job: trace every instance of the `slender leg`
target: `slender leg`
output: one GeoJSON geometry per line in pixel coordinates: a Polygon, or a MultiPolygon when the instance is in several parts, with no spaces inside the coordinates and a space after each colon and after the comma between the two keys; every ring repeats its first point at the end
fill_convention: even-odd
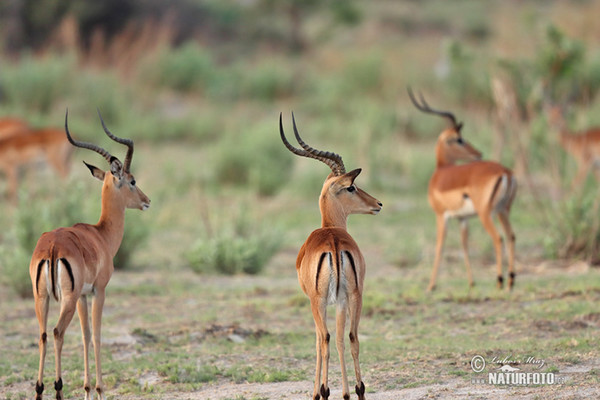
{"type": "Polygon", "coordinates": [[[102,379],[101,364],[101,323],[102,313],[105,297],[104,287],[103,289],[97,288],[96,293],[92,301],[92,319],[93,341],[96,370],[96,391],[98,395],[98,399],[103,400],[105,399],[104,392],[104,387],[102,379]]]}
{"type": "Polygon", "coordinates": [[[350,320],[350,331],[349,336],[351,348],[351,352],[353,359],[357,384],[355,388],[359,400],[365,400],[365,387],[362,378],[359,363],[359,351],[358,326],[360,321],[360,317],[362,309],[362,295],[359,293],[350,294],[349,308],[350,320]]]}
{"type": "Polygon", "coordinates": [[[484,227],[492,239],[495,249],[496,256],[497,276],[497,285],[500,290],[503,286],[502,259],[502,239],[494,225],[493,222],[490,209],[486,209],[479,213],[479,216],[484,227]]]}
{"type": "Polygon", "coordinates": [[[345,349],[344,338],[346,318],[346,312],[347,306],[346,302],[342,302],[337,304],[336,321],[336,345],[339,357],[341,369],[342,377],[342,386],[343,396],[344,400],[349,400],[350,396],[349,391],[347,374],[345,362],[345,349]]]}
{"type": "Polygon", "coordinates": [[[470,262],[468,251],[468,223],[467,219],[461,219],[460,222],[461,232],[461,236],[464,258],[467,272],[469,287],[473,287],[474,284],[470,262]]]}
{"type": "Polygon", "coordinates": [[[49,306],[49,296],[45,293],[41,296],[35,298],[35,308],[36,314],[39,324],[39,348],[40,358],[38,374],[38,378],[36,384],[36,400],[41,400],[44,388],[43,381],[44,364],[45,360],[47,344],[47,334],[46,332],[49,306]]]}
{"type": "Polygon", "coordinates": [[[515,246],[515,236],[510,223],[508,215],[508,212],[501,212],[497,214],[500,221],[507,239],[508,243],[507,250],[508,248],[508,262],[509,280],[508,289],[511,290],[513,288],[516,275],[514,268],[515,246]]]}
{"type": "Polygon", "coordinates": [[[320,332],[316,328],[316,362],[315,375],[313,395],[313,400],[319,400],[320,398],[319,388],[320,388],[321,369],[322,365],[321,350],[321,337],[320,332]]]}
{"type": "Polygon", "coordinates": [[[327,330],[326,321],[326,311],[327,298],[317,298],[311,302],[311,306],[315,323],[317,338],[317,367],[315,385],[315,390],[313,394],[313,399],[319,399],[319,394],[324,400],[328,399],[330,392],[328,385],[328,374],[329,350],[329,346],[330,336],[327,330]],[[323,371],[322,378],[322,383],[318,391],[318,379],[321,371],[319,369],[319,356],[320,354],[321,366],[323,371]]]}
{"type": "Polygon", "coordinates": [[[445,238],[446,230],[446,220],[443,215],[437,215],[436,218],[437,235],[436,244],[436,250],[434,262],[434,266],[432,272],[429,285],[426,291],[431,291],[435,289],[436,283],[436,279],[439,267],[441,260],[441,256],[443,248],[445,238]]]}
{"type": "Polygon", "coordinates": [[[16,166],[11,165],[5,172],[7,177],[8,183],[8,191],[11,202],[16,203],[18,198],[18,171],[16,166]]]}
{"type": "Polygon", "coordinates": [[[77,305],[78,314],[80,322],[82,333],[84,360],[84,380],[85,400],[92,400],[91,396],[91,392],[89,368],[89,348],[91,335],[89,326],[88,313],[87,297],[83,294],[79,299],[77,305]]]}
{"type": "Polygon", "coordinates": [[[56,367],[56,379],[54,385],[56,392],[56,400],[63,400],[62,389],[63,384],[61,374],[61,357],[64,340],[64,335],[74,315],[76,307],[77,299],[73,296],[63,296],[61,303],[61,309],[59,318],[56,326],[54,330],[55,363],[56,367]]]}
{"type": "Polygon", "coordinates": [[[590,162],[586,160],[580,160],[582,161],[578,161],[578,169],[575,177],[571,186],[571,190],[575,190],[576,188],[580,187],[582,183],[583,183],[589,172],[590,166],[590,162]]]}

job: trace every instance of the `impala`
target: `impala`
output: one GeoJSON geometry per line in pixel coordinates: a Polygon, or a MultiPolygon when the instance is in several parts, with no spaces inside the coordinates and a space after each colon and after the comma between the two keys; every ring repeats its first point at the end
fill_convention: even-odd
{"type": "Polygon", "coordinates": [[[573,188],[580,186],[587,176],[593,170],[598,181],[600,181],[600,172],[598,169],[600,166],[600,127],[593,127],[579,133],[574,133],[569,130],[566,123],[561,109],[555,106],[550,108],[548,111],[550,123],[554,125],[558,128],[559,136],[559,142],[566,152],[570,153],[577,163],[578,170],[572,184],[573,188]]]}
{"type": "Polygon", "coordinates": [[[450,126],[439,135],[435,149],[436,159],[436,168],[430,180],[428,190],[428,200],[436,215],[437,237],[434,264],[428,288],[429,292],[435,287],[449,218],[458,218],[461,228],[461,238],[469,285],[474,286],[468,252],[468,218],[478,216],[485,229],[492,238],[496,254],[497,284],[498,288],[503,288],[502,253],[502,238],[493,223],[493,215],[497,215],[508,242],[508,267],[509,277],[508,288],[512,289],[515,280],[514,263],[514,255],[515,237],[509,219],[510,209],[516,193],[517,185],[511,171],[500,164],[492,161],[482,161],[480,152],[462,138],[461,131],[463,123],[458,123],[452,112],[432,110],[421,94],[419,103],[409,88],[408,94],[415,107],[423,112],[441,116],[450,122],[450,126]],[[466,161],[468,163],[457,165],[457,161],[466,161]]]}
{"type": "Polygon", "coordinates": [[[91,150],[103,156],[111,167],[108,173],[84,162],[93,176],[103,182],[100,220],[96,225],[79,223],[67,228],[61,228],[42,234],[34,250],[30,264],[30,276],[32,282],[36,314],[39,324],[39,344],[40,358],[38,378],[36,384],[36,399],[40,400],[44,389],[43,376],[47,337],[46,329],[50,297],[60,302],[60,313],[57,324],[53,331],[54,339],[56,374],[54,385],[57,399],[62,400],[61,355],[65,332],[76,310],[79,316],[82,332],[84,355],[84,387],[86,400],[91,400],[88,355],[90,336],[88,317],[87,295],[92,295],[92,318],[93,341],[96,370],[96,390],[99,399],[104,399],[100,357],[101,335],[101,321],[106,287],[114,269],[113,259],[123,239],[125,208],[136,208],[145,211],[150,205],[150,200],[137,186],[130,169],[134,147],[132,140],[118,138],[107,129],[100,115],[100,119],[105,132],[112,140],[127,146],[127,154],[123,164],[115,157],[99,146],[74,140],[69,133],[66,114],[65,127],[67,139],[73,146],[91,150]]]}
{"type": "Polygon", "coordinates": [[[357,187],[354,182],[362,169],[356,169],[347,173],[341,157],[334,153],[316,150],[305,143],[300,137],[292,114],[294,134],[302,149],[295,148],[286,140],[280,115],[280,136],[285,146],[294,154],[319,160],[329,166],[332,171],[327,177],[323,185],[319,200],[319,206],[321,214],[321,227],[311,233],[297,255],[296,266],[300,286],[310,300],[316,331],[316,368],[313,400],[328,399],[330,392],[328,385],[329,346],[330,336],[326,323],[327,305],[336,305],[336,344],[341,366],[343,398],[350,399],[344,356],[344,334],[347,312],[350,319],[349,337],[357,383],[355,390],[360,400],[365,400],[365,386],[362,380],[359,364],[359,349],[358,328],[362,304],[363,285],[366,267],[364,259],[359,247],[347,231],[346,226],[347,217],[351,214],[378,214],[382,207],[382,203],[357,187]]]}
{"type": "Polygon", "coordinates": [[[0,139],[3,139],[19,133],[26,132],[29,128],[28,124],[24,121],[17,118],[5,117],[0,119],[0,139]]]}
{"type": "Polygon", "coordinates": [[[69,174],[70,158],[73,148],[65,138],[64,133],[60,130],[51,128],[39,129],[31,129],[26,126],[13,125],[6,128],[3,132],[11,132],[0,140],[0,169],[6,174],[8,181],[8,193],[10,198],[16,199],[18,183],[18,176],[19,168],[36,161],[40,159],[44,160],[56,170],[63,179],[69,174]]]}

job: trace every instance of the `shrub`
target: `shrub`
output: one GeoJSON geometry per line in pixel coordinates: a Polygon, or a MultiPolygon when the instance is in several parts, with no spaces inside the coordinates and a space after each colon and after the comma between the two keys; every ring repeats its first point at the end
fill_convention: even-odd
{"type": "Polygon", "coordinates": [[[180,47],[173,49],[169,48],[165,48],[159,56],[157,60],[148,60],[141,68],[142,77],[146,77],[158,85],[167,87],[180,92],[188,92],[194,90],[205,90],[216,76],[216,67],[211,54],[195,42],[187,42],[180,47]]]}
{"type": "Polygon", "coordinates": [[[2,100],[12,105],[18,105],[28,110],[34,110],[45,114],[58,99],[67,95],[72,87],[71,77],[75,64],[74,57],[54,56],[41,59],[26,55],[17,65],[4,62],[0,71],[0,91],[2,95],[2,100]]]}
{"type": "Polygon", "coordinates": [[[220,184],[247,185],[256,189],[259,194],[267,196],[274,195],[288,180],[293,171],[289,166],[290,157],[276,137],[276,126],[265,125],[243,133],[241,137],[237,135],[224,140],[218,149],[214,166],[216,181],[220,184]]]}
{"type": "MultiPolygon", "coordinates": [[[[219,230],[213,234],[204,234],[189,251],[187,257],[192,269],[199,273],[216,273],[230,275],[242,273],[254,275],[260,273],[281,245],[281,239],[279,233],[270,227],[266,228],[259,223],[252,220],[244,210],[240,210],[239,215],[229,215],[227,220],[219,225],[219,230]]],[[[207,227],[208,231],[212,230],[207,227]]]]}
{"type": "Polygon", "coordinates": [[[549,256],[563,258],[582,258],[596,264],[600,261],[600,219],[598,215],[600,202],[596,188],[586,188],[582,193],[573,195],[560,203],[557,211],[552,214],[557,217],[552,219],[550,232],[545,241],[546,251],[549,256]]]}

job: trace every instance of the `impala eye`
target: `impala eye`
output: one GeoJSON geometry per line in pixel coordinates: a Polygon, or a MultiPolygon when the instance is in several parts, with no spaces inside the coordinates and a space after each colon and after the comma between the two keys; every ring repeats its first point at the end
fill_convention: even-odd
{"type": "Polygon", "coordinates": [[[464,143],[463,139],[461,138],[463,137],[458,137],[456,140],[457,143],[461,145],[465,144],[464,143]]]}
{"type": "Polygon", "coordinates": [[[133,180],[129,183],[133,186],[135,186],[136,182],[137,181],[133,180]]]}
{"type": "Polygon", "coordinates": [[[353,192],[357,189],[353,186],[351,186],[347,188],[347,191],[349,192],[353,192]]]}

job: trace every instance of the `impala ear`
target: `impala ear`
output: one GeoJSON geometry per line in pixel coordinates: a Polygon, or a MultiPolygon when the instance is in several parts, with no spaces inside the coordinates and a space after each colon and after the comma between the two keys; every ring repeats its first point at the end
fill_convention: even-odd
{"type": "Polygon", "coordinates": [[[112,175],[119,179],[121,179],[122,178],[123,166],[121,162],[115,157],[113,156],[111,159],[111,164],[110,166],[112,175]]]}
{"type": "Polygon", "coordinates": [[[362,170],[361,168],[357,168],[341,176],[341,178],[338,182],[344,186],[351,186],[356,178],[361,172],[362,170]]]}
{"type": "Polygon", "coordinates": [[[101,181],[104,181],[105,173],[106,172],[98,168],[83,161],[84,163],[88,168],[92,174],[92,176],[101,181]]]}

